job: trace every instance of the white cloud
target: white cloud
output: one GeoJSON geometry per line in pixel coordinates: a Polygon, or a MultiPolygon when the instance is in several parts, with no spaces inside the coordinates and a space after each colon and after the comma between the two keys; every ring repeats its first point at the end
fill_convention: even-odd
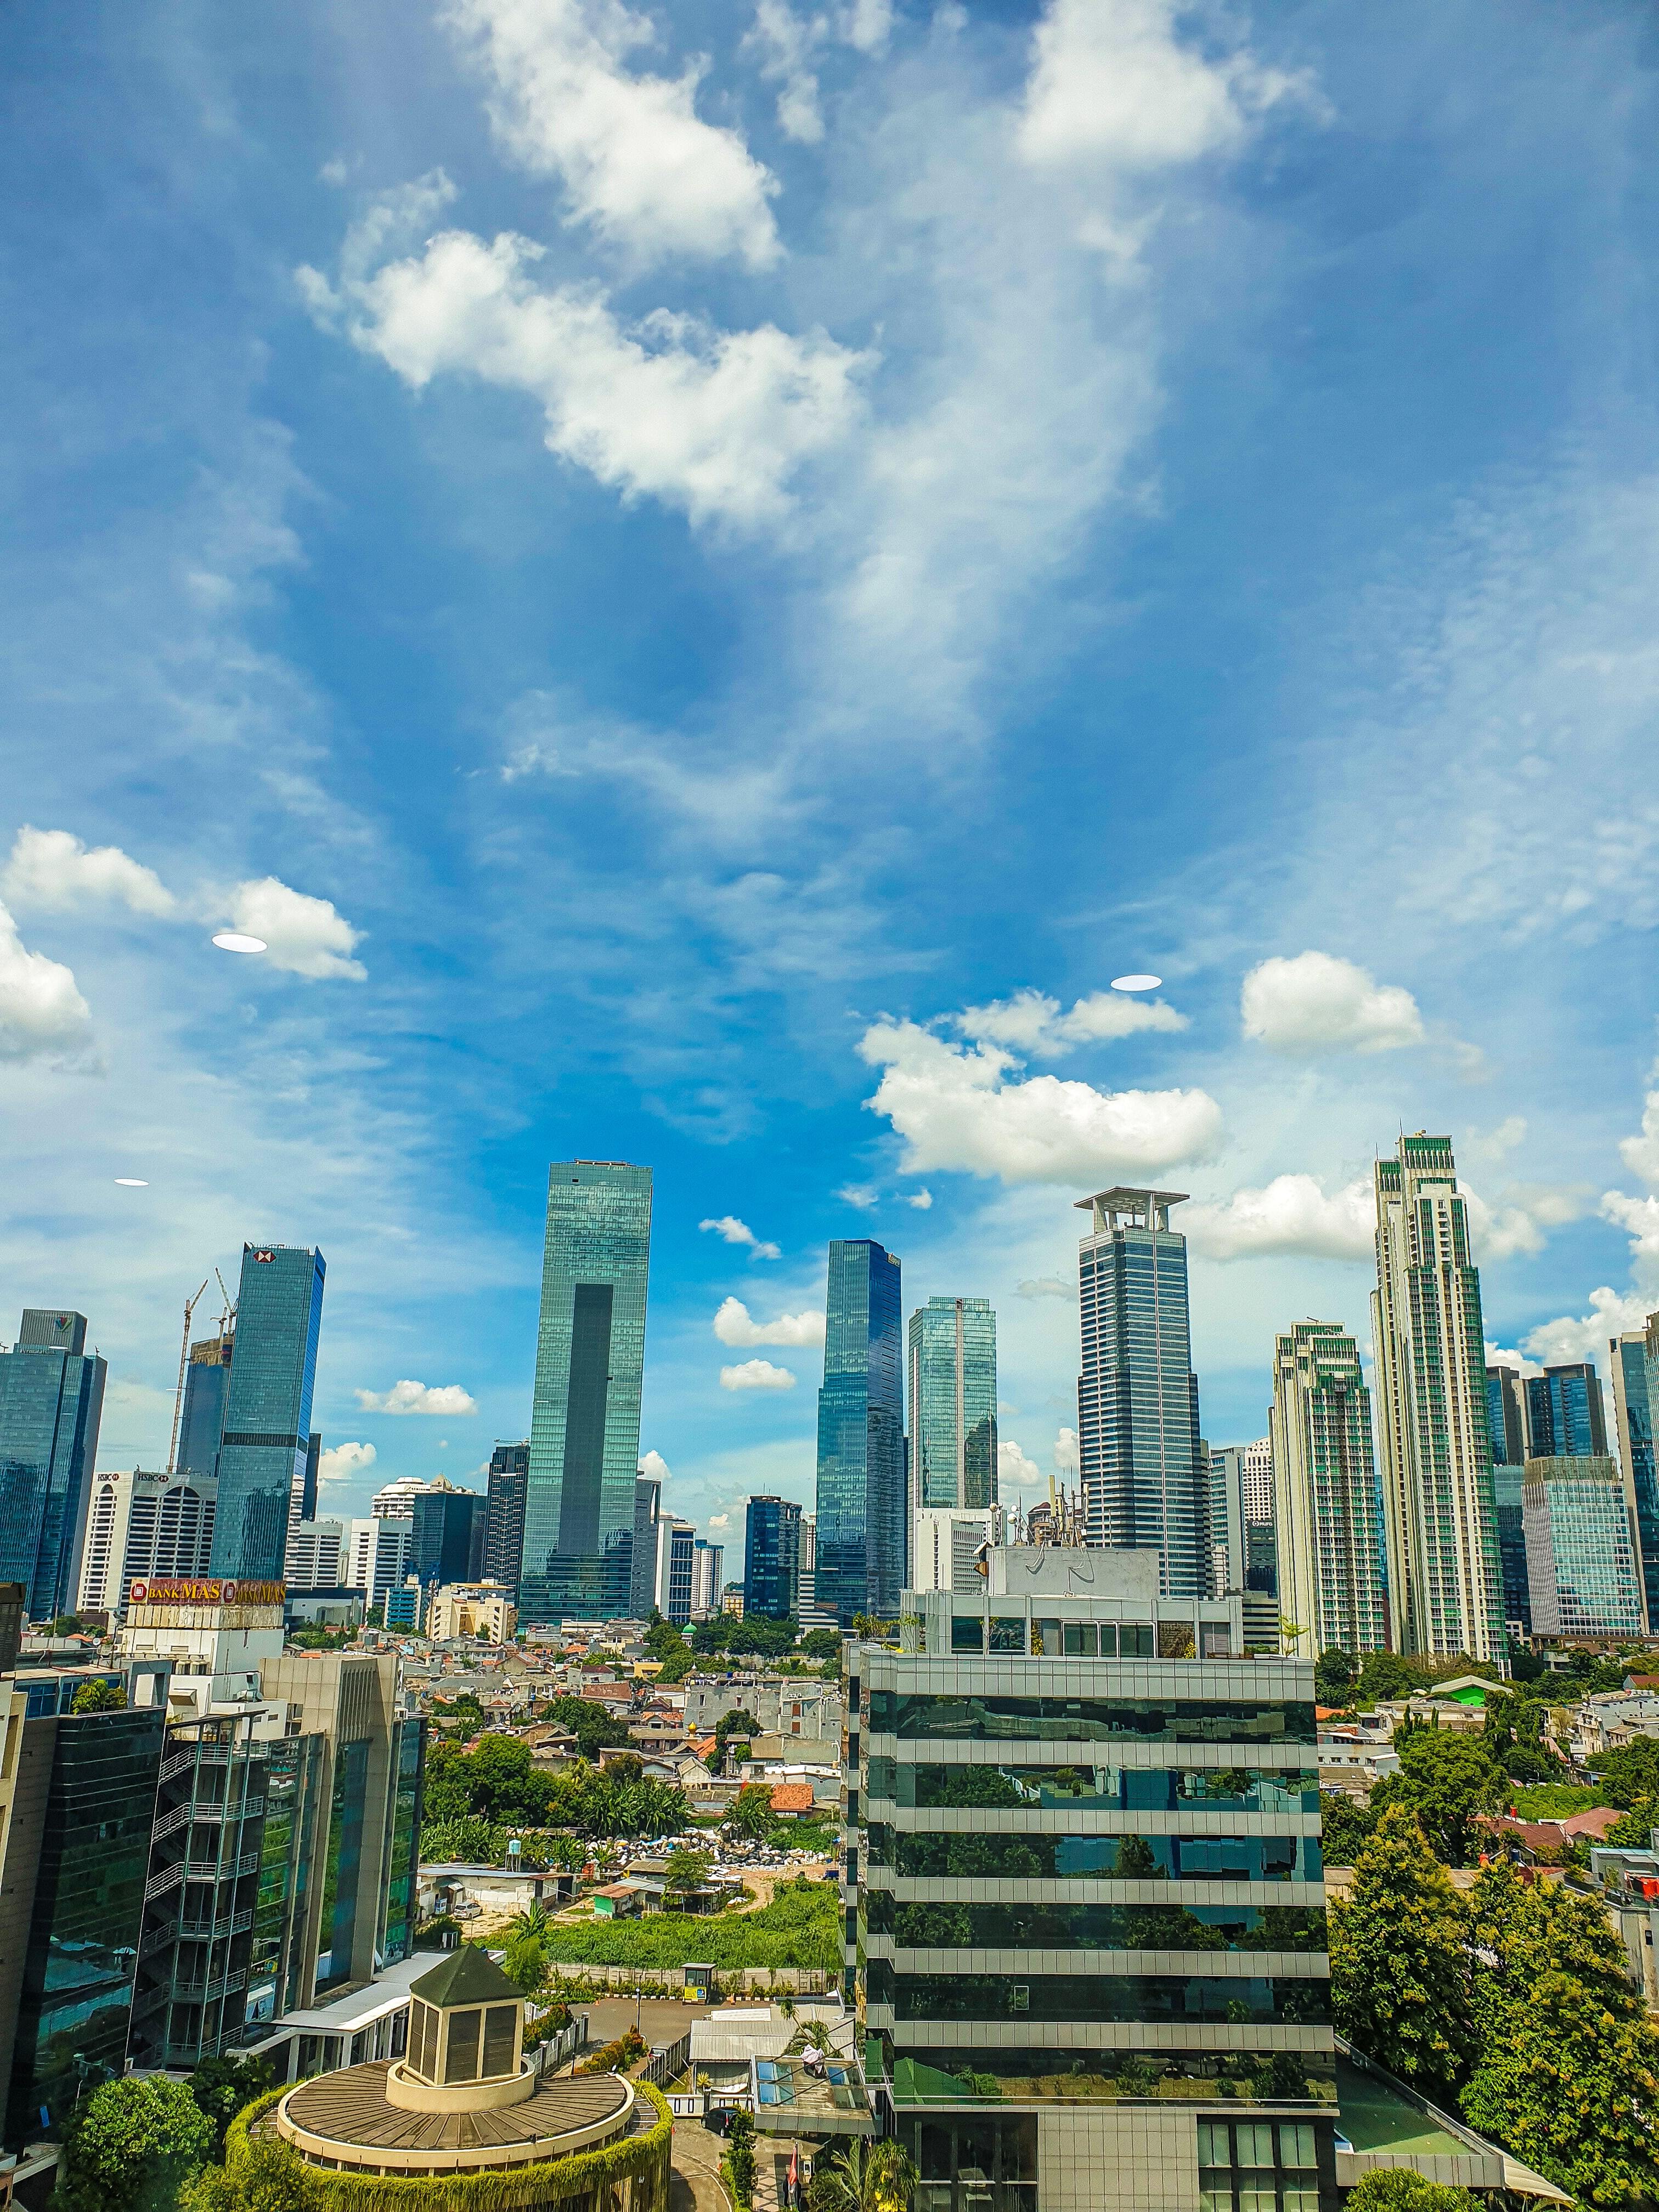
{"type": "Polygon", "coordinates": [[[1016,1295],[1024,1299],[1055,1298],[1074,1302],[1078,1294],[1077,1285],[1054,1276],[1024,1279],[1017,1285],[1016,1295]]]}
{"type": "Polygon", "coordinates": [[[1523,1377],[1540,1376],[1542,1371],[1541,1366],[1524,1352],[1505,1349],[1488,1341],[1484,1346],[1485,1363],[1488,1367],[1504,1366],[1515,1370],[1523,1377]]]}
{"type": "Polygon", "coordinates": [[[719,1377],[720,1387],[730,1391],[793,1389],[798,1380],[793,1372],[763,1359],[756,1358],[737,1364],[720,1367],[719,1377]]]}
{"type": "Polygon", "coordinates": [[[724,1529],[730,1525],[731,1516],[729,1513],[722,1512],[710,1516],[708,1524],[711,1529],[724,1529]]]}
{"type": "Polygon", "coordinates": [[[827,29],[823,17],[802,19],[782,0],[759,0],[754,27],[744,43],[759,52],[762,77],[781,85],[776,104],[777,120],[785,135],[800,143],[817,143],[824,137],[818,82],[810,63],[827,29]]]}
{"type": "Polygon", "coordinates": [[[1548,1231],[1580,1218],[1587,1210],[1594,1191],[1587,1185],[1517,1184],[1511,1186],[1492,1205],[1462,1181],[1458,1187],[1465,1200],[1474,1251],[1478,1261],[1506,1259],[1518,1253],[1536,1254],[1543,1249],[1548,1231]]]}
{"type": "Polygon", "coordinates": [[[1603,1285],[1589,1293],[1590,1313],[1579,1317],[1563,1316],[1533,1329],[1524,1340],[1527,1351],[1546,1364],[1588,1359],[1605,1364],[1609,1340],[1617,1334],[1644,1328],[1652,1299],[1638,1292],[1620,1293],[1603,1285]]]}
{"type": "Polygon", "coordinates": [[[1659,1088],[1650,1089],[1644,1097],[1641,1134],[1620,1139],[1620,1152],[1627,1168],[1651,1188],[1659,1188],[1659,1088]]]}
{"type": "Polygon", "coordinates": [[[138,914],[170,916],[177,906],[173,896],[153,872],[113,846],[88,849],[80,839],[64,830],[40,830],[27,823],[20,828],[0,884],[0,894],[15,905],[65,911],[88,902],[118,902],[138,914]]]}
{"type": "Polygon", "coordinates": [[[728,1245],[747,1246],[755,1259],[778,1259],[781,1255],[780,1247],[775,1243],[761,1240],[752,1230],[740,1219],[728,1215],[725,1217],[705,1218],[699,1223],[700,1231],[717,1233],[728,1245]]]}
{"type": "Polygon", "coordinates": [[[615,0],[453,0],[447,19],[474,46],[495,90],[488,108],[495,137],[509,155],[533,172],[562,178],[573,216],[642,264],[662,258],[735,256],[754,269],[775,263],[781,251],[769,201],[777,184],[735,131],[706,123],[695,112],[696,93],[707,63],[693,58],[676,78],[633,75],[625,65],[632,51],[657,42],[652,21],[615,0]]]}
{"type": "Polygon", "coordinates": [[[637,1471],[641,1475],[661,1481],[672,1479],[672,1471],[660,1453],[653,1449],[647,1451],[637,1462],[637,1471]]]}
{"type": "Polygon", "coordinates": [[[925,1188],[908,1196],[904,1202],[915,1210],[930,1210],[934,1203],[931,1191],[925,1188]]]}
{"type": "Polygon", "coordinates": [[[1082,161],[1124,169],[1153,169],[1227,150],[1244,137],[1246,109],[1261,109],[1301,86],[1300,81],[1261,68],[1243,50],[1217,66],[1176,41],[1174,0],[1054,0],[1034,34],[1034,64],[1018,132],[1019,149],[1028,161],[1041,164],[1082,161]]]}
{"type": "Polygon", "coordinates": [[[1224,1202],[1198,1202],[1183,1209],[1180,1223],[1195,1251],[1219,1261],[1274,1254],[1290,1254],[1315,1258],[1359,1261],[1374,1250],[1375,1206],[1371,1180],[1362,1176],[1329,1195],[1311,1174],[1294,1173],[1278,1176],[1263,1188],[1242,1188],[1224,1202]]]}
{"type": "Polygon", "coordinates": [[[877,1186],[849,1183],[840,1188],[834,1194],[839,1200],[860,1211],[871,1211],[879,1203],[880,1191],[877,1186]]]}
{"type": "Polygon", "coordinates": [[[84,1058],[90,1046],[90,1012],[70,968],[23,945],[9,912],[0,905],[0,1060],[68,1060],[84,1058]]]}
{"type": "Polygon", "coordinates": [[[753,1320],[744,1303],[728,1295],[717,1311],[713,1324],[714,1334],[722,1343],[733,1346],[764,1345],[805,1346],[822,1345],[825,1334],[825,1316],[821,1312],[807,1310],[763,1322],[753,1320]]]}
{"type": "Polygon", "coordinates": [[[998,1444],[998,1474],[1000,1486],[1018,1486],[1046,1481],[1047,1478],[1016,1441],[1002,1440],[998,1444]]]}
{"type": "Polygon", "coordinates": [[[428,1386],[416,1380],[404,1379],[396,1382],[389,1390],[380,1394],[360,1389],[355,1392],[357,1402],[362,1410],[398,1415],[469,1415],[477,1413],[477,1402],[460,1385],[428,1386]]]}
{"type": "Polygon", "coordinates": [[[967,1009],[955,1019],[955,1027],[973,1041],[1004,1046],[1029,1057],[1053,1058],[1085,1043],[1117,1039],[1144,1030],[1178,1031],[1188,1027],[1187,1018],[1161,1000],[1146,1000],[1106,989],[1078,1000],[1068,1013],[1061,1014],[1058,1000],[1028,988],[1004,1000],[967,1009]]]}
{"type": "Polygon", "coordinates": [[[1413,994],[1400,986],[1378,986],[1369,971],[1351,962],[1310,950],[1293,958],[1274,957],[1262,962],[1243,979],[1241,1007],[1243,1033],[1277,1051],[1306,1055],[1325,1050],[1350,1050],[1368,1054],[1423,1042],[1426,1035],[1413,994]]]}
{"type": "Polygon", "coordinates": [[[1080,1457],[1077,1431],[1068,1427],[1061,1427],[1058,1431],[1053,1449],[1053,1457],[1055,1470],[1063,1474],[1077,1474],[1080,1470],[1080,1457]]]}
{"type": "Polygon", "coordinates": [[[1203,1091],[1102,1092],[1084,1083],[1042,1075],[1020,1083],[1006,1080],[1013,1056],[993,1044],[966,1051],[911,1022],[884,1020],[868,1029],[857,1047],[862,1059],[884,1070],[868,1109],[887,1118],[907,1145],[902,1166],[907,1172],[954,1170],[1000,1177],[1006,1182],[1079,1183],[1157,1174],[1213,1151],[1222,1132],[1219,1108],[1203,1091]]]}
{"type": "Polygon", "coordinates": [[[322,1449],[319,1458],[318,1477],[319,1485],[329,1485],[346,1480],[365,1473],[375,1464],[378,1455],[374,1444],[362,1442],[347,1442],[322,1449]]]}
{"type": "Polygon", "coordinates": [[[1613,1190],[1603,1194],[1599,1208],[1601,1217],[1621,1226],[1630,1236],[1632,1267],[1638,1279],[1651,1283],[1659,1291],[1659,1198],[1652,1195],[1639,1199],[1613,1190]]]}
{"type": "Polygon", "coordinates": [[[296,891],[273,877],[239,883],[229,896],[228,919],[234,930],[264,939],[268,949],[264,957],[274,967],[313,980],[343,978],[363,980],[368,970],[350,956],[362,934],[340,916],[331,902],[296,891]]]}
{"type": "Polygon", "coordinates": [[[1526,1120],[1518,1115],[1510,1115],[1490,1132],[1469,1132],[1468,1148],[1478,1156],[1498,1163],[1525,1139],[1528,1126],[1526,1120]]]}
{"type": "Polygon", "coordinates": [[[502,233],[491,242],[455,229],[428,239],[421,254],[369,269],[394,228],[453,196],[447,179],[436,173],[355,228],[343,252],[339,295],[313,270],[297,272],[312,312],[325,325],[343,315],[353,343],[378,356],[417,391],[441,373],[463,374],[532,396],[545,410],[547,448],[631,498],[647,495],[686,512],[694,523],[716,519],[746,528],[778,521],[791,507],[787,483],[802,462],[842,440],[860,412],[857,379],[867,361],[818,331],[797,338],[769,324],[738,332],[719,331],[695,317],[657,311],[625,327],[612,314],[604,294],[588,283],[539,290],[529,273],[544,250],[528,239],[502,233]]]}

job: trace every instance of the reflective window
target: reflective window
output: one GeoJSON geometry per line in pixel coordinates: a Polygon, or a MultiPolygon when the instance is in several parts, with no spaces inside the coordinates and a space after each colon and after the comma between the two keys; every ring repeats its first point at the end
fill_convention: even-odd
{"type": "MultiPolygon", "coordinates": [[[[1152,1698],[934,1695],[877,1689],[871,1692],[871,1728],[909,1740],[926,1738],[986,1741],[1027,1739],[1072,1741],[1107,1741],[1121,1735],[1152,1741],[1228,1743],[1251,1741],[1313,1744],[1315,1729],[1312,1702],[1152,1698]]],[[[1072,1635],[1094,1634],[1093,1625],[1066,1623],[1063,1628],[1067,1656],[1073,1656],[1072,1635]]],[[[953,1620],[953,1647],[962,1623],[953,1620]]]]}

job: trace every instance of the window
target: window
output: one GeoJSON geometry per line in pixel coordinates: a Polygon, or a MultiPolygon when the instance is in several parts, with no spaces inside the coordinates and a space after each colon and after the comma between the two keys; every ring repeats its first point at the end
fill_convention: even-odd
{"type": "Polygon", "coordinates": [[[1319,2212],[1319,2192],[1316,2186],[1288,2185],[1282,2191],[1283,2212],[1319,2212]]]}
{"type": "Polygon", "coordinates": [[[482,2071],[488,2077],[510,2074],[514,2069],[516,2021],[519,2008],[510,2005],[490,2007],[484,2015],[483,2056],[482,2071]]]}
{"type": "Polygon", "coordinates": [[[1283,2123],[1279,2126],[1279,2160],[1282,2166],[1296,2169],[1314,2168],[1316,2163],[1314,2127],[1310,2123],[1283,2123]]]}
{"type": "Polygon", "coordinates": [[[1024,1616],[993,1617],[990,1622],[989,1648],[993,1654],[1006,1654],[1024,1655],[1025,1644],[1024,1616]]]}
{"type": "Polygon", "coordinates": [[[1060,1656],[1062,1649],[1061,1626],[1058,1619],[1033,1619],[1031,1648],[1034,1656],[1060,1656]]]}
{"type": "Polygon", "coordinates": [[[1011,1989],[1011,2009],[1017,2013],[1027,2013],[1030,2008],[1030,1986],[1015,1984],[1011,1989]]]}
{"type": "Polygon", "coordinates": [[[1200,2120],[1198,2124],[1198,2157],[1200,2166],[1228,2166],[1231,2163],[1227,2124],[1200,2120]]]}
{"type": "Polygon", "coordinates": [[[1239,2192],[1238,2212],[1278,2212],[1276,2194],[1271,2173],[1265,2175],[1253,2175],[1246,2177],[1239,2192]]]}
{"type": "Polygon", "coordinates": [[[1237,2163],[1245,2166],[1271,2166],[1273,2163],[1272,2125],[1263,2123],[1241,2124],[1237,2129],[1237,2163]]]}
{"type": "Polygon", "coordinates": [[[471,2081],[477,2077],[482,2011],[477,2009],[453,2012],[449,2019],[445,2079],[447,2082],[471,2081]]]}
{"type": "Polygon", "coordinates": [[[951,1624],[951,1650],[953,1653],[969,1653],[982,1652],[984,1649],[985,1626],[982,1617],[954,1616],[951,1624]]]}
{"type": "Polygon", "coordinates": [[[1097,1653],[1096,1626],[1091,1623],[1067,1621],[1063,1624],[1063,1656],[1097,1656],[1097,1653]]]}
{"type": "Polygon", "coordinates": [[[1206,2185],[1200,2188],[1199,2194],[1200,2212],[1234,2212],[1233,2193],[1230,2186],[1212,2187],[1206,2185]]]}

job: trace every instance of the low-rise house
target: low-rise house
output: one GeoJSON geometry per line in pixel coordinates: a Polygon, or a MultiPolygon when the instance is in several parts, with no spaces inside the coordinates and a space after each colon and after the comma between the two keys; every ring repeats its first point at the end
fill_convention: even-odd
{"type": "Polygon", "coordinates": [[[635,1916],[641,1911],[641,1893],[636,1885],[630,1881],[620,1881],[602,1886],[593,1892],[592,1902],[594,1917],[615,1919],[635,1916]]]}

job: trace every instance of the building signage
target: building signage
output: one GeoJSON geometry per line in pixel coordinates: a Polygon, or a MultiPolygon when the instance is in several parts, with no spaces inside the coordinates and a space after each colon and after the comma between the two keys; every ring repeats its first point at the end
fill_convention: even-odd
{"type": "Polygon", "coordinates": [[[285,1583],[280,1581],[244,1581],[209,1578],[161,1578],[131,1582],[129,1588],[130,1604],[173,1605],[264,1606],[282,1605],[285,1597],[285,1583]]]}

